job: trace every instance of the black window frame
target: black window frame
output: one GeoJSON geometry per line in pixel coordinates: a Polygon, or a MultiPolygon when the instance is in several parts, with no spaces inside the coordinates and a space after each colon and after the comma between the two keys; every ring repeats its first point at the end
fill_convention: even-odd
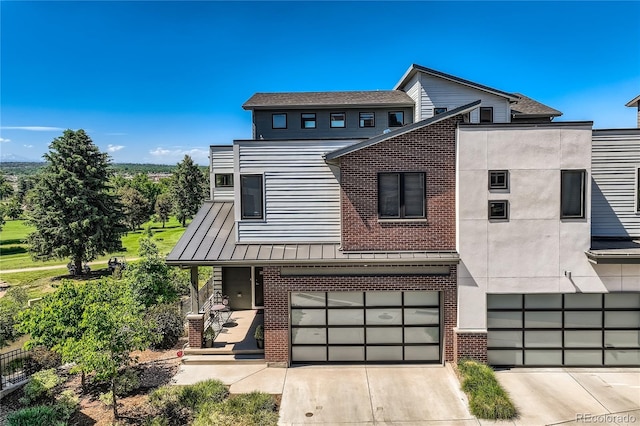
{"type": "Polygon", "coordinates": [[[434,116],[444,113],[446,113],[448,109],[446,108],[448,107],[434,107],[434,116]]]}
{"type": "Polygon", "coordinates": [[[317,122],[316,113],[301,113],[301,128],[304,129],[316,129],[317,127],[317,122]],[[310,122],[314,123],[312,127],[307,127],[305,123],[310,122]],[[307,116],[309,117],[304,117],[307,116]]]}
{"type": "Polygon", "coordinates": [[[640,213],[640,167],[636,167],[636,172],[635,193],[635,199],[636,213],[640,213]]]}
{"type": "Polygon", "coordinates": [[[426,201],[426,172],[379,172],[377,177],[378,195],[378,218],[383,220],[390,219],[426,219],[427,214],[426,201]],[[382,205],[381,176],[384,175],[396,175],[398,178],[398,189],[399,193],[398,200],[398,215],[382,215],[382,205]],[[405,203],[406,193],[405,179],[406,175],[420,175],[422,183],[422,215],[406,215],[406,205],[405,203]]]}
{"type": "Polygon", "coordinates": [[[404,126],[404,111],[388,111],[388,127],[400,127],[404,126]],[[398,124],[397,120],[393,120],[397,123],[393,124],[391,119],[392,115],[397,115],[395,114],[400,114],[401,116],[401,120],[398,124]]]}
{"type": "Polygon", "coordinates": [[[560,219],[586,219],[586,169],[561,169],[560,186],[560,219]],[[564,203],[565,199],[564,178],[566,175],[572,173],[581,173],[581,183],[580,194],[581,200],[580,212],[577,214],[565,214],[565,208],[564,203]]]}
{"type": "Polygon", "coordinates": [[[347,115],[346,112],[331,112],[330,115],[330,128],[346,128],[347,119],[347,115]],[[343,117],[342,121],[344,125],[340,126],[334,125],[333,116],[335,115],[342,115],[343,117]]]}
{"type": "Polygon", "coordinates": [[[479,123],[493,123],[494,121],[493,107],[480,107],[479,112],[479,123]],[[490,120],[487,121],[482,119],[483,113],[483,111],[489,111],[490,113],[490,120]]]}
{"type": "Polygon", "coordinates": [[[375,128],[375,112],[359,112],[359,128],[375,128]],[[369,119],[363,119],[363,114],[371,114],[373,118],[369,119]],[[363,124],[363,120],[371,120],[371,125],[366,125],[366,123],[363,124]]]}
{"type": "Polygon", "coordinates": [[[262,174],[244,174],[240,176],[240,180],[241,218],[243,220],[264,220],[264,209],[265,205],[264,194],[264,178],[262,174]],[[244,209],[245,205],[244,201],[245,195],[244,186],[244,182],[246,178],[259,178],[260,182],[260,212],[259,216],[253,215],[246,215],[244,209]]]}
{"type": "Polygon", "coordinates": [[[234,185],[234,177],[233,173],[215,173],[214,176],[214,187],[217,188],[226,188],[233,187],[234,185]],[[219,176],[221,179],[221,183],[219,183],[219,176]]]}
{"type": "Polygon", "coordinates": [[[509,219],[509,204],[508,200],[488,200],[488,219],[494,221],[492,220],[499,221],[504,221],[509,219]],[[498,216],[492,215],[492,204],[504,204],[504,215],[498,216]]]}
{"type": "Polygon", "coordinates": [[[509,174],[508,170],[488,170],[488,190],[509,190],[509,174]],[[493,176],[499,176],[504,175],[504,184],[494,183],[493,176]]]}
{"type": "Polygon", "coordinates": [[[287,113],[272,113],[272,129],[278,129],[276,130],[287,129],[288,127],[288,122],[287,113]],[[276,116],[284,116],[284,127],[276,127],[275,125],[275,121],[274,121],[276,116]]]}

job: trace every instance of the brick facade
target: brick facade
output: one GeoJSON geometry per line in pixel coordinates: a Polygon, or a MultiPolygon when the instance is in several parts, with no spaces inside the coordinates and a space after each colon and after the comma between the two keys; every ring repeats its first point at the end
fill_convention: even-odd
{"type": "Polygon", "coordinates": [[[473,359],[483,363],[487,363],[487,332],[473,332],[457,331],[454,331],[454,347],[455,361],[456,363],[465,358],[473,359]]]}
{"type": "Polygon", "coordinates": [[[204,314],[187,314],[188,328],[188,339],[190,348],[200,348],[202,347],[204,327],[204,314]]]}
{"type": "Polygon", "coordinates": [[[454,360],[453,338],[453,329],[456,325],[457,317],[457,271],[456,266],[451,266],[451,274],[444,276],[411,275],[403,276],[289,276],[281,277],[279,267],[267,267],[263,268],[265,305],[264,314],[265,344],[265,359],[267,363],[281,365],[289,365],[290,361],[289,340],[289,292],[294,291],[373,291],[396,290],[406,291],[411,290],[438,290],[444,292],[444,299],[441,308],[444,325],[443,343],[444,347],[444,360],[450,362],[454,360]]]}
{"type": "Polygon", "coordinates": [[[342,248],[347,251],[362,250],[455,250],[456,230],[455,192],[456,138],[456,126],[461,117],[452,117],[345,155],[341,159],[341,198],[342,248]],[[378,220],[378,172],[407,172],[412,171],[426,172],[426,221],[395,222],[378,220]]]}

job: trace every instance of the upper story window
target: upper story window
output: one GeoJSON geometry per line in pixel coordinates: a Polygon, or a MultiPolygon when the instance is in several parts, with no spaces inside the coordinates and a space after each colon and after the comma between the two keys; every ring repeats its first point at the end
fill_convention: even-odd
{"type": "Polygon", "coordinates": [[[388,113],[388,126],[391,127],[400,127],[404,125],[404,112],[402,111],[393,111],[388,113]]]}
{"type": "Polygon", "coordinates": [[[263,175],[242,175],[240,191],[241,195],[241,219],[263,219],[264,216],[263,211],[263,175]]]}
{"type": "Polygon", "coordinates": [[[316,127],[316,114],[314,113],[302,113],[301,116],[301,127],[304,129],[315,129],[316,127]]]}
{"type": "Polygon", "coordinates": [[[586,194],[585,185],[586,170],[561,170],[561,219],[572,219],[570,218],[580,219],[585,218],[585,198],[586,194]]]}
{"type": "Polygon", "coordinates": [[[480,107],[480,123],[493,123],[493,107],[480,107]]]}
{"type": "Polygon", "coordinates": [[[362,128],[371,127],[375,127],[375,113],[371,112],[360,112],[359,115],[359,127],[362,128]]]}
{"type": "Polygon", "coordinates": [[[286,129],[287,127],[287,114],[285,113],[274,113],[276,114],[272,114],[272,128],[275,129],[286,129]]]}
{"type": "Polygon", "coordinates": [[[508,220],[508,200],[490,200],[488,206],[488,214],[490,220],[508,220]]]}
{"type": "Polygon", "coordinates": [[[426,218],[425,199],[425,173],[419,172],[407,172],[403,173],[378,173],[378,202],[379,218],[426,218]]]}
{"type": "Polygon", "coordinates": [[[333,128],[342,128],[346,127],[346,113],[342,112],[339,112],[335,113],[330,113],[330,127],[333,128]]]}
{"type": "Polygon", "coordinates": [[[434,115],[442,114],[443,113],[447,112],[447,108],[445,107],[435,107],[434,110],[434,115]]]}
{"type": "Polygon", "coordinates": [[[636,203],[636,212],[640,213],[640,168],[636,168],[636,197],[635,195],[636,200],[635,205],[636,203]]]}
{"type": "Polygon", "coordinates": [[[216,188],[225,187],[233,187],[233,176],[232,172],[227,174],[215,174],[215,186],[216,188]]]}
{"type": "Polygon", "coordinates": [[[508,170],[489,170],[489,189],[508,189],[509,185],[508,174],[508,170]]]}

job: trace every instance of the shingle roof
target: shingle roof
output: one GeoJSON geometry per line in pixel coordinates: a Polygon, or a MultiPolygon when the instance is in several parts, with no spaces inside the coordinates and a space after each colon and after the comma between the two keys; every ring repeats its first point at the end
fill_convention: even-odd
{"type": "Polygon", "coordinates": [[[519,98],[516,102],[511,104],[511,113],[518,116],[551,116],[556,117],[562,115],[562,112],[547,106],[524,95],[519,93],[513,93],[519,97],[519,98]]]}
{"type": "Polygon", "coordinates": [[[176,245],[166,259],[167,264],[185,266],[208,265],[229,266],[236,265],[293,265],[342,264],[381,264],[392,265],[425,264],[456,264],[460,260],[456,251],[405,251],[347,252],[340,250],[340,243],[274,243],[248,244],[235,242],[234,202],[218,202],[206,201],[176,245]]]}
{"type": "Polygon", "coordinates": [[[382,91],[352,91],[330,92],[301,92],[267,93],[256,93],[248,100],[243,105],[243,109],[248,110],[259,108],[293,108],[314,106],[319,107],[362,106],[405,106],[410,107],[414,105],[414,101],[404,92],[397,90],[384,90],[382,91]]]}

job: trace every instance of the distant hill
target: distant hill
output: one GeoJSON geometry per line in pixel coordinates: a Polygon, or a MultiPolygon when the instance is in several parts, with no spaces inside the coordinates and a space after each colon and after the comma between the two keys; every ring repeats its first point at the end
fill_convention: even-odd
{"type": "MultiPolygon", "coordinates": [[[[111,166],[117,173],[121,173],[134,175],[138,173],[172,173],[176,166],[177,165],[146,164],[124,163],[115,163],[111,166]]],[[[34,174],[40,169],[47,163],[41,162],[34,162],[10,161],[0,160],[0,170],[5,173],[11,175],[29,175],[34,174]]]]}

